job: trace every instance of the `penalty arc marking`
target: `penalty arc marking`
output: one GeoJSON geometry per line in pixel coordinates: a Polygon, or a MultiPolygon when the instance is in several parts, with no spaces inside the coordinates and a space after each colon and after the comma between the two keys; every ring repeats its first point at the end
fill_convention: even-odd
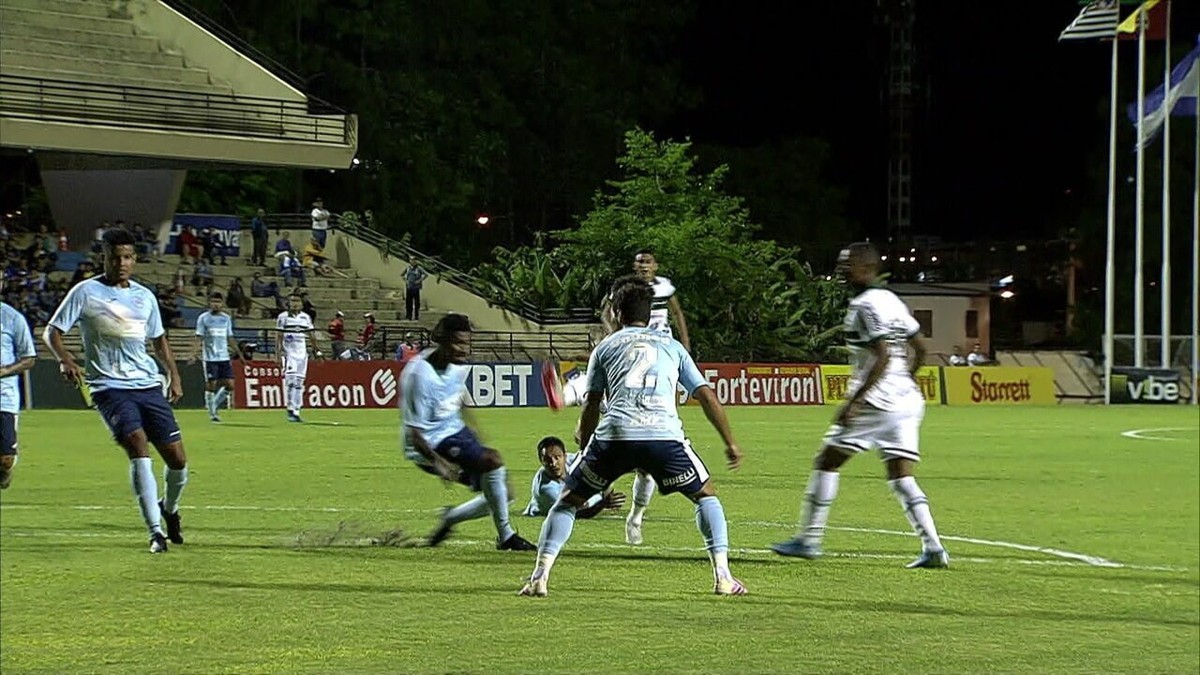
{"type": "Polygon", "coordinates": [[[1164,428],[1151,428],[1128,430],[1120,434],[1125,437],[1140,440],[1163,441],[1185,441],[1191,439],[1159,435],[1165,432],[1192,431],[1196,430],[1189,427],[1166,427],[1164,428]]]}

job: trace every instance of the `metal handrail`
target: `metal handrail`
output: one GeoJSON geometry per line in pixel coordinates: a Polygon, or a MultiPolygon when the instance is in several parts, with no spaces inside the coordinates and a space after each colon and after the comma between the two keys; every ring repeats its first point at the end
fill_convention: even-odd
{"type": "Polygon", "coordinates": [[[320,143],[345,144],[356,133],[350,116],[313,116],[306,102],[209,92],[190,92],[131,85],[122,85],[0,74],[0,113],[8,117],[61,120],[79,124],[120,126],[127,128],[171,129],[254,137],[295,139],[320,143]]]}
{"type": "MultiPolygon", "coordinates": [[[[574,323],[592,323],[598,321],[597,311],[592,308],[539,308],[530,303],[512,303],[500,301],[494,297],[492,288],[478,277],[454,267],[434,256],[430,256],[401,241],[396,240],[361,223],[357,217],[346,218],[339,214],[330,213],[329,226],[375,247],[388,255],[418,264],[433,276],[447,280],[482,297],[492,306],[503,308],[535,323],[546,325],[574,323]]],[[[283,229],[306,229],[311,226],[310,214],[268,214],[268,226],[277,232],[283,229]]],[[[248,227],[249,221],[243,218],[243,228],[248,227]]]]}

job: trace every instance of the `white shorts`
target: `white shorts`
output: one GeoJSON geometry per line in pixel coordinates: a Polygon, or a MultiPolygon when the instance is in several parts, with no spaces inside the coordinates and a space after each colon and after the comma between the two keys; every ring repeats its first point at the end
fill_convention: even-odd
{"type": "Polygon", "coordinates": [[[308,358],[297,358],[286,355],[283,356],[283,373],[284,377],[297,377],[302,378],[306,377],[307,368],[308,362],[308,358]]]}
{"type": "Polygon", "coordinates": [[[878,449],[882,459],[906,459],[920,462],[919,434],[924,412],[923,406],[912,410],[898,411],[884,411],[865,404],[845,427],[837,424],[832,424],[823,439],[825,444],[853,453],[860,453],[878,449]]]}

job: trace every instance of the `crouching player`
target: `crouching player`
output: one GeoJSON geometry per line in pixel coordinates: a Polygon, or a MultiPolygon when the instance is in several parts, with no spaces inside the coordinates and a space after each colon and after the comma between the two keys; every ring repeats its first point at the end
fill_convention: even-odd
{"type": "Polygon", "coordinates": [[[439,527],[429,537],[429,546],[436,546],[447,538],[458,523],[491,515],[498,535],[496,547],[501,550],[534,550],[534,546],[517,534],[509,520],[509,497],[506,468],[497,450],[484,447],[464,419],[463,412],[472,332],[469,318],[460,314],[448,314],[435,325],[432,338],[438,347],[423,352],[410,360],[402,372],[400,385],[405,455],[423,470],[451,482],[458,482],[483,494],[444,512],[439,527]]]}
{"type": "Polygon", "coordinates": [[[536,567],[519,594],[527,596],[547,596],[550,572],[561,549],[571,535],[578,510],[622,475],[640,469],[651,475],[663,493],[681,492],[695,503],[697,523],[710,556],[714,577],[714,592],[721,595],[742,595],[747,589],[729,572],[727,522],[705,466],[689,445],[675,406],[676,387],[680,384],[699,401],[707,417],[723,439],[730,468],[738,468],[742,454],[731,431],[723,409],[683,346],[671,337],[648,327],[653,291],[643,280],[625,279],[618,284],[613,304],[621,329],[604,339],[592,353],[588,370],[588,397],[581,416],[580,436],[586,450],[568,474],[564,488],[544,521],[539,541],[536,567]],[[609,404],[601,420],[600,404],[605,395],[609,404]]]}
{"type": "MultiPolygon", "coordinates": [[[[546,515],[560,495],[568,471],[578,460],[580,453],[567,454],[565,445],[562,440],[554,436],[547,436],[540,441],[537,447],[538,457],[541,467],[535,474],[531,485],[531,498],[522,515],[535,517],[546,515]]],[[[626,500],[625,494],[614,492],[598,493],[588,500],[576,514],[576,519],[586,519],[594,517],[605,510],[622,508],[626,500]]]]}

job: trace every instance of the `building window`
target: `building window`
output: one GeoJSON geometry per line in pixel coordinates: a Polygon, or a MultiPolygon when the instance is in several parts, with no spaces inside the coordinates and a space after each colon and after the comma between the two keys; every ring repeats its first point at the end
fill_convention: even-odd
{"type": "Polygon", "coordinates": [[[977,339],[979,337],[978,320],[978,310],[967,310],[965,314],[965,333],[967,338],[977,339]]]}
{"type": "Polygon", "coordinates": [[[932,325],[932,310],[915,310],[914,315],[920,326],[921,335],[928,338],[933,336],[932,325]]]}

